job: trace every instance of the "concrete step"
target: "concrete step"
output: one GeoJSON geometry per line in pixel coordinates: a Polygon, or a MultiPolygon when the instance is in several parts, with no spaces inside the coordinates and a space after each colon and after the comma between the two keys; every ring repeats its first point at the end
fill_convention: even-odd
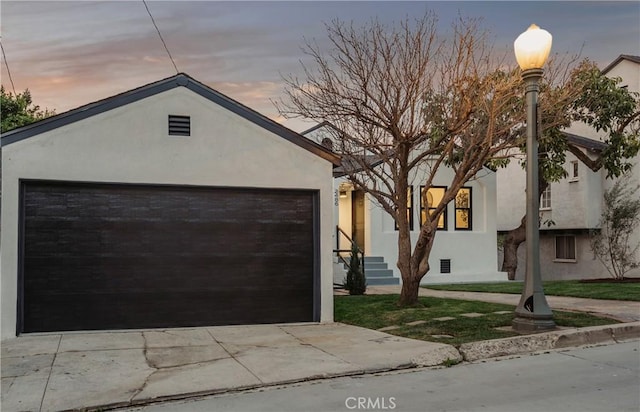
{"type": "MultiPolygon", "coordinates": [[[[393,270],[388,268],[388,265],[381,256],[365,256],[364,261],[364,269],[367,285],[375,286],[388,285],[400,285],[400,279],[393,276],[393,270]]],[[[346,272],[348,269],[348,265],[344,265],[344,276],[346,276],[346,272]]],[[[350,260],[347,257],[347,262],[350,260]]]]}
{"type": "Polygon", "coordinates": [[[366,279],[366,284],[370,286],[394,285],[398,285],[400,284],[400,280],[399,278],[391,277],[376,277],[372,278],[368,277],[366,279]]]}
{"type": "Polygon", "coordinates": [[[370,269],[372,270],[365,269],[365,276],[368,277],[393,277],[393,271],[390,269],[370,269]]]}
{"type": "Polygon", "coordinates": [[[365,270],[376,269],[388,269],[388,264],[383,262],[365,262],[365,270]]]}

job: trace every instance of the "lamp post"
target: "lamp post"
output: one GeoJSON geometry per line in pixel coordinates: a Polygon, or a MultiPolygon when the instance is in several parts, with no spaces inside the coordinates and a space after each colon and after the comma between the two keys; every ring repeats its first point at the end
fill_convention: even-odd
{"type": "Polygon", "coordinates": [[[553,313],[547,303],[542,286],[540,267],[539,229],[538,144],[537,138],[538,132],[537,116],[539,83],[543,73],[542,68],[550,52],[553,37],[546,31],[533,24],[513,42],[517,61],[522,71],[522,78],[525,82],[527,107],[526,176],[526,270],[524,286],[520,301],[515,311],[515,317],[512,323],[514,330],[521,332],[533,332],[554,329],[553,313]]]}

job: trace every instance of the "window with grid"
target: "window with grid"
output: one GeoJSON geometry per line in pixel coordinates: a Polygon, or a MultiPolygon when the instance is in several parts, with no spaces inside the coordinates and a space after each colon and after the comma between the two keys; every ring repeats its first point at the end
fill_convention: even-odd
{"type": "Polygon", "coordinates": [[[547,185],[546,189],[543,191],[540,200],[540,205],[539,209],[542,210],[547,210],[551,209],[551,189],[550,185],[547,185]]]}
{"type": "MultiPolygon", "coordinates": [[[[425,186],[420,186],[421,197],[420,212],[420,223],[421,227],[425,223],[427,219],[435,210],[442,200],[447,189],[447,186],[432,186],[427,190],[425,192],[425,186]]],[[[447,209],[445,208],[438,220],[437,230],[447,230],[447,209]]]]}
{"type": "Polygon", "coordinates": [[[575,236],[569,235],[560,235],[555,237],[555,256],[556,260],[571,261],[575,261],[576,259],[575,236]]]}
{"type": "MultiPolygon", "coordinates": [[[[407,190],[407,219],[409,223],[409,230],[413,230],[414,229],[413,224],[413,186],[409,186],[407,190]]],[[[395,227],[395,231],[399,229],[397,223],[394,218],[395,227]]]]}
{"type": "Polygon", "coordinates": [[[462,187],[458,192],[455,199],[455,230],[472,230],[472,187],[462,187]]]}

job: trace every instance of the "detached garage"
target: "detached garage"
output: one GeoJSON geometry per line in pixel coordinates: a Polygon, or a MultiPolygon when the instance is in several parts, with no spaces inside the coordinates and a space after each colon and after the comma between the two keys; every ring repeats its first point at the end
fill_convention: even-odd
{"type": "Polygon", "coordinates": [[[332,169],[339,161],[331,152],[187,76],[181,74],[4,134],[2,138],[2,339],[30,332],[182,327],[243,324],[332,321],[332,169]]]}

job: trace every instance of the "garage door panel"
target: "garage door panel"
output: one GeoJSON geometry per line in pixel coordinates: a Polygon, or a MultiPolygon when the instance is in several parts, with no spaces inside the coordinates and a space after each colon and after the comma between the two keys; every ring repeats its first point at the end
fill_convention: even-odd
{"type": "Polygon", "coordinates": [[[308,289],[292,289],[281,295],[276,295],[260,290],[237,289],[234,297],[225,291],[206,290],[185,292],[180,290],[162,293],[154,292],[136,292],[128,294],[116,293],[84,294],[34,295],[40,300],[41,304],[26,308],[33,314],[33,320],[30,325],[33,332],[48,330],[52,322],[56,324],[59,330],[94,330],[96,324],[101,325],[101,329],[119,329],[128,324],[135,323],[137,328],[152,328],[177,326],[182,327],[199,326],[296,322],[308,321],[307,317],[301,314],[311,311],[313,303],[311,299],[305,301],[296,299],[300,294],[308,295],[308,289]],[[295,299],[284,313],[282,309],[282,299],[295,299]],[[255,317],[255,312],[260,312],[260,318],[255,317]],[[220,323],[222,317],[226,322],[220,323]]]}
{"type": "Polygon", "coordinates": [[[295,254],[295,245],[299,242],[308,242],[312,235],[311,230],[305,225],[288,222],[279,224],[263,224],[254,227],[250,225],[224,222],[203,224],[186,222],[163,222],[156,220],[147,222],[125,221],[116,223],[112,221],[84,222],[84,224],[68,220],[43,220],[31,221],[27,228],[26,246],[30,257],[34,257],[41,253],[47,253],[55,245],[57,253],[75,255],[82,253],[93,256],[97,254],[122,255],[148,253],[199,253],[210,254],[212,250],[225,249],[225,255],[234,254],[238,256],[255,252],[281,254],[290,248],[295,254]],[[227,248],[230,242],[237,246],[233,249],[227,248]],[[82,249],[78,249],[78,242],[82,243],[82,249]],[[37,230],[31,231],[33,225],[37,230]],[[101,230],[95,229],[98,224],[101,230]],[[107,250],[104,245],[110,245],[107,250]]]}
{"type": "Polygon", "coordinates": [[[215,188],[197,188],[62,184],[47,182],[29,182],[23,186],[23,293],[24,331],[41,331],[132,328],[311,321],[314,313],[313,303],[315,266],[314,261],[314,194],[310,191],[297,191],[215,188]]]}
{"type": "Polygon", "coordinates": [[[239,261],[238,257],[218,256],[197,259],[192,255],[185,254],[184,256],[170,257],[104,257],[97,259],[86,257],[56,257],[56,265],[51,265],[51,258],[31,258],[24,268],[27,273],[46,272],[47,276],[38,277],[34,276],[25,279],[25,286],[37,285],[45,281],[60,288],[76,288],[85,289],[97,284],[97,279],[101,279],[113,286],[121,283],[126,286],[163,283],[172,281],[178,284],[186,277],[198,281],[210,281],[224,286],[227,282],[223,279],[227,273],[251,282],[263,281],[268,284],[289,284],[300,278],[308,283],[312,274],[302,272],[300,268],[309,266],[313,263],[311,259],[296,257],[288,257],[284,263],[283,258],[263,256],[247,257],[239,261]],[[149,276],[140,277],[136,274],[147,272],[149,276]],[[185,268],[185,259],[189,262],[189,266],[185,268]]]}

